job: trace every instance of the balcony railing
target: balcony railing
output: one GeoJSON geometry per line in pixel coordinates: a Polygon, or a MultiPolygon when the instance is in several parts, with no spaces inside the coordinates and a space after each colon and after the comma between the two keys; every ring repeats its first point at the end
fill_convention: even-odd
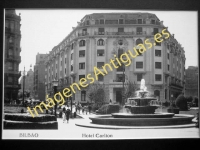
{"type": "Polygon", "coordinates": [[[146,31],[141,31],[143,32],[136,32],[137,35],[146,35],[146,31]]]}
{"type": "Polygon", "coordinates": [[[106,35],[134,35],[134,32],[106,32],[106,35]]]}
{"type": "Polygon", "coordinates": [[[119,66],[117,69],[118,72],[122,72],[123,70],[123,66],[119,66]]]}
{"type": "Polygon", "coordinates": [[[183,86],[179,84],[171,83],[168,85],[178,87],[180,88],[183,88],[183,86]]]}
{"type": "Polygon", "coordinates": [[[78,33],[79,38],[81,36],[86,36],[90,34],[88,32],[84,32],[82,33],[78,33]]]}
{"type": "Polygon", "coordinates": [[[123,82],[123,80],[121,79],[117,79],[113,80],[113,82],[123,82]]]}

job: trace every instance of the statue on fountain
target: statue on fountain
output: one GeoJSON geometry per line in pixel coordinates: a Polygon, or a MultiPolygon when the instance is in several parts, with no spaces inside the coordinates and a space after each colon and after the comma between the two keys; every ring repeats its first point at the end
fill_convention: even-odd
{"type": "Polygon", "coordinates": [[[141,98],[144,98],[146,93],[147,93],[146,90],[147,92],[147,87],[145,85],[145,80],[143,78],[141,81],[140,90],[142,91],[139,92],[141,96],[141,98]]]}

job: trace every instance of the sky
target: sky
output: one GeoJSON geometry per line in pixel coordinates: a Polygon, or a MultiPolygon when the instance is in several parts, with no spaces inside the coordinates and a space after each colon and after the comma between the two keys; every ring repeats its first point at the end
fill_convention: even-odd
{"type": "Polygon", "coordinates": [[[72,27],[76,27],[78,22],[87,14],[97,13],[118,12],[147,12],[156,14],[157,16],[164,24],[168,29],[171,34],[175,34],[175,37],[180,44],[184,47],[186,59],[186,69],[189,66],[198,66],[198,36],[197,15],[197,11],[167,11],[131,10],[106,10],[94,9],[96,10],[88,9],[16,9],[16,14],[21,16],[21,51],[20,55],[22,60],[19,66],[19,71],[23,71],[25,66],[26,71],[30,70],[30,65],[32,65],[32,69],[35,64],[36,58],[37,53],[43,54],[47,54],[57,45],[72,31],[72,27]]]}

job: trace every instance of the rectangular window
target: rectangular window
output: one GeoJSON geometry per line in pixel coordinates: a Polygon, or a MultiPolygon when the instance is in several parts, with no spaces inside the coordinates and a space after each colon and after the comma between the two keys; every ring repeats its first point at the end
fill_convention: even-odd
{"type": "Polygon", "coordinates": [[[82,35],[86,35],[87,33],[87,29],[82,29],[82,35]]]}
{"type": "Polygon", "coordinates": [[[8,70],[13,70],[13,63],[12,62],[8,62],[8,70]]]}
{"type": "Polygon", "coordinates": [[[65,75],[66,73],[66,67],[65,69],[65,75]]]}
{"type": "Polygon", "coordinates": [[[85,57],[85,50],[81,50],[80,52],[79,50],[79,57],[85,57]]]}
{"type": "Polygon", "coordinates": [[[143,62],[136,62],[136,68],[143,68],[143,62]]]}
{"type": "Polygon", "coordinates": [[[117,79],[113,81],[115,82],[123,82],[123,74],[117,74],[116,78],[117,79]]]}
{"type": "Polygon", "coordinates": [[[159,33],[159,32],[158,28],[154,28],[153,31],[154,35],[158,33],[159,33]]]}
{"type": "Polygon", "coordinates": [[[95,20],[95,24],[98,25],[99,24],[99,20],[95,20]]]}
{"type": "Polygon", "coordinates": [[[81,101],[86,101],[86,91],[81,91],[81,101]]]}
{"type": "Polygon", "coordinates": [[[13,81],[13,77],[8,77],[8,83],[12,83],[13,81]]]}
{"type": "Polygon", "coordinates": [[[168,72],[170,69],[170,65],[168,65],[168,72]]]}
{"type": "Polygon", "coordinates": [[[71,60],[73,60],[73,52],[71,55],[71,60]]]}
{"type": "Polygon", "coordinates": [[[155,62],[155,68],[157,69],[161,69],[161,62],[155,62]]]}
{"type": "Polygon", "coordinates": [[[155,81],[162,81],[162,77],[161,74],[155,74],[155,81]]]}
{"type": "Polygon", "coordinates": [[[141,35],[142,33],[142,27],[137,27],[136,31],[137,33],[137,35],[141,35]]]}
{"type": "Polygon", "coordinates": [[[142,24],[142,19],[138,19],[138,24],[142,24]]]}
{"type": "Polygon", "coordinates": [[[79,75],[79,82],[80,80],[80,79],[85,78],[85,75],[79,75]]]}
{"type": "Polygon", "coordinates": [[[161,42],[156,42],[155,40],[156,45],[154,46],[161,46],[161,42]]]}
{"type": "Polygon", "coordinates": [[[169,53],[167,53],[167,57],[169,60],[169,53]]]}
{"type": "Polygon", "coordinates": [[[103,65],[104,67],[104,62],[97,62],[97,68],[102,68],[103,65]]]}
{"type": "Polygon", "coordinates": [[[104,76],[101,74],[99,74],[98,77],[98,81],[104,81],[104,76]]]}
{"type": "Polygon", "coordinates": [[[160,57],[161,57],[161,50],[155,50],[155,56],[160,57]]]}
{"type": "Polygon", "coordinates": [[[155,24],[155,20],[151,20],[151,24],[155,24]]]}
{"type": "Polygon", "coordinates": [[[66,57],[65,59],[65,65],[66,63],[66,57]]]}
{"type": "Polygon", "coordinates": [[[104,35],[105,33],[104,28],[99,28],[98,31],[99,36],[100,35],[104,35]]]}
{"type": "Polygon", "coordinates": [[[123,53],[124,52],[123,49],[118,49],[118,58],[120,58],[120,57],[123,53]]]}
{"type": "MultiPolygon", "coordinates": [[[[136,49],[139,55],[137,56],[143,56],[142,52],[141,54],[139,50],[140,49],[136,49]]],[[[140,50],[143,51],[143,49],[140,50]]]]}
{"type": "Polygon", "coordinates": [[[61,59],[60,65],[62,66],[62,61],[61,59]]]}
{"type": "Polygon", "coordinates": [[[137,81],[141,81],[143,76],[142,76],[141,72],[140,74],[137,74],[137,81]]]}
{"type": "Polygon", "coordinates": [[[119,24],[123,24],[124,22],[124,20],[123,19],[119,19],[119,24]]]}
{"type": "Polygon", "coordinates": [[[118,32],[124,32],[124,28],[118,28],[118,32]]]}
{"type": "Polygon", "coordinates": [[[97,50],[97,56],[104,56],[104,50],[97,50]]]}
{"type": "Polygon", "coordinates": [[[104,19],[100,19],[100,24],[104,24],[104,19]]]}
{"type": "Polygon", "coordinates": [[[73,65],[71,65],[71,71],[73,71],[73,65]]]}
{"type": "Polygon", "coordinates": [[[85,69],[85,63],[79,63],[79,69],[85,69]]]}
{"type": "Polygon", "coordinates": [[[88,19],[86,22],[86,25],[90,25],[90,23],[88,19]]]}

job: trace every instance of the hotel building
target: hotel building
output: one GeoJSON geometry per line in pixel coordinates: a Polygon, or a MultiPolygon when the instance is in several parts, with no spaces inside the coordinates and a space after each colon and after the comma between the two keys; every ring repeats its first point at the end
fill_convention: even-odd
{"type": "MultiPolygon", "coordinates": [[[[183,48],[174,37],[171,33],[169,38],[160,43],[154,42],[154,35],[161,32],[163,29],[167,29],[155,14],[147,13],[95,13],[93,14],[85,15],[78,24],[60,43],[51,50],[46,58],[45,67],[46,72],[45,77],[46,93],[49,95],[53,95],[52,81],[55,79],[59,80],[58,90],[61,91],[65,88],[70,86],[73,83],[79,83],[80,78],[84,78],[89,74],[95,75],[93,69],[95,66],[100,68],[105,64],[110,62],[110,59],[113,59],[115,54],[118,57],[129,50],[131,50],[139,44],[143,44],[146,39],[156,44],[135,58],[130,57],[132,62],[129,66],[125,67],[125,82],[129,80],[136,83],[139,87],[142,78],[145,79],[145,84],[148,91],[149,91],[163,101],[168,101],[173,97],[177,97],[180,93],[184,92],[185,76],[185,53],[183,48]]],[[[115,68],[106,75],[104,76],[99,75],[98,79],[99,83],[103,83],[106,85],[107,97],[107,101],[112,100],[112,102],[121,102],[122,98],[121,93],[123,85],[123,67],[121,66],[116,69],[115,68]]],[[[90,101],[86,95],[87,89],[81,88],[81,90],[76,90],[76,93],[72,97],[73,100],[83,103],[90,101]]]]}

